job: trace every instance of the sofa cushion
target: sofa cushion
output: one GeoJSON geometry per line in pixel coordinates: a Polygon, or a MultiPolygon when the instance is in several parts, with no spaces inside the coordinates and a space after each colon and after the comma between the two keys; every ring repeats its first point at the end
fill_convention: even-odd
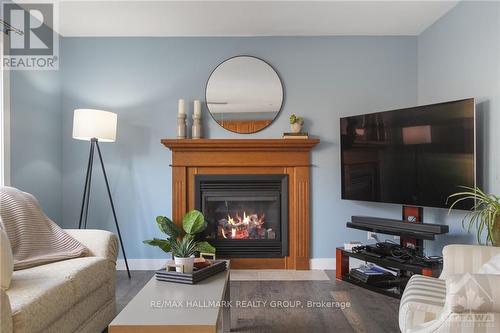
{"type": "Polygon", "coordinates": [[[108,281],[115,279],[115,270],[110,268],[109,261],[100,257],[84,257],[80,258],[77,258],[47,265],[50,268],[65,270],[66,279],[69,279],[74,287],[75,299],[75,303],[79,301],[108,281]]]}
{"type": "Polygon", "coordinates": [[[13,316],[13,325],[16,332],[37,332],[42,330],[65,313],[70,307],[80,301],[107,281],[112,273],[106,259],[95,257],[85,257],[56,262],[14,272],[10,288],[7,292],[11,304],[13,316]]]}
{"type": "Polygon", "coordinates": [[[114,292],[114,282],[109,281],[91,293],[81,301],[75,304],[65,312],[64,316],[59,318],[43,330],[44,333],[79,332],[81,331],[88,332],[102,332],[116,315],[114,292]],[[103,311],[108,311],[109,315],[105,316],[106,320],[98,323],[94,323],[94,317],[101,317],[103,311]],[[93,330],[84,330],[91,323],[92,326],[99,324],[99,329],[93,330]]]}
{"type": "Polygon", "coordinates": [[[413,275],[409,281],[401,298],[399,314],[399,325],[402,332],[405,332],[415,327],[416,325],[436,319],[444,307],[446,295],[446,282],[440,279],[418,275],[413,275]]]}

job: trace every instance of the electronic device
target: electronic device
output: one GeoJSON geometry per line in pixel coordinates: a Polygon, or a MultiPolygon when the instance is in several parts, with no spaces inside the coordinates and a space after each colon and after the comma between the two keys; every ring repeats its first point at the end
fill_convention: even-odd
{"type": "Polygon", "coordinates": [[[347,222],[346,226],[349,228],[353,228],[373,232],[400,236],[402,235],[411,236],[419,239],[434,240],[436,235],[448,233],[449,229],[448,225],[424,223],[410,223],[399,220],[361,216],[351,216],[351,222],[347,222]]]}
{"type": "Polygon", "coordinates": [[[350,269],[349,276],[354,279],[364,283],[375,285],[386,282],[390,280],[395,280],[395,275],[391,273],[387,270],[372,264],[367,264],[356,268],[350,269]]]}
{"type": "Polygon", "coordinates": [[[360,253],[366,256],[381,259],[389,259],[401,263],[417,264],[428,267],[438,264],[442,264],[442,257],[438,256],[428,257],[420,254],[418,249],[409,248],[396,243],[385,241],[387,242],[379,242],[375,244],[370,244],[362,246],[353,247],[352,252],[356,253],[360,253]]]}
{"type": "Polygon", "coordinates": [[[358,241],[352,241],[348,243],[344,243],[344,249],[350,251],[355,247],[363,245],[362,242],[358,241]]]}
{"type": "MultiPolygon", "coordinates": [[[[460,190],[459,185],[472,187],[476,185],[475,107],[474,98],[389,111],[340,118],[341,145],[342,199],[369,201],[444,208],[449,207],[448,196],[460,190]]],[[[470,209],[473,203],[464,201],[454,207],[460,209],[470,209]]]]}

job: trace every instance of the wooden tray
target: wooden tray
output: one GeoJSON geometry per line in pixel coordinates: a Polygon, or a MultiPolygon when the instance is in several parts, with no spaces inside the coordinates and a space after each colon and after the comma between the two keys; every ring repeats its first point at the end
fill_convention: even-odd
{"type": "Polygon", "coordinates": [[[209,277],[221,272],[225,271],[227,268],[227,260],[213,260],[211,265],[203,268],[194,270],[193,273],[184,273],[173,271],[169,271],[165,268],[155,271],[156,280],[161,281],[188,284],[195,284],[209,277]]]}

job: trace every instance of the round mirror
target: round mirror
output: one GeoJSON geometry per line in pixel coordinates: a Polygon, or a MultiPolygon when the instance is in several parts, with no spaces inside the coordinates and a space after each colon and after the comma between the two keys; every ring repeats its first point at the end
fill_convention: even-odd
{"type": "Polygon", "coordinates": [[[283,101],[283,86],[277,73],[269,64],[262,60],[251,56],[238,56],[229,59],[218,65],[209,77],[206,88],[206,102],[209,111],[217,123],[226,129],[238,133],[247,134],[257,132],[270,125],[280,112],[283,101]]]}

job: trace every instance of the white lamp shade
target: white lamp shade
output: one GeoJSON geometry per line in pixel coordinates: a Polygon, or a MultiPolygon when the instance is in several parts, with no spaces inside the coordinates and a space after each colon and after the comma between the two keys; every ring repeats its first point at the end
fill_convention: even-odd
{"type": "Polygon", "coordinates": [[[117,114],[111,112],[91,109],[74,109],[73,128],[73,132],[72,137],[75,139],[90,141],[93,137],[103,142],[114,142],[116,138],[117,120],[117,114]]]}

